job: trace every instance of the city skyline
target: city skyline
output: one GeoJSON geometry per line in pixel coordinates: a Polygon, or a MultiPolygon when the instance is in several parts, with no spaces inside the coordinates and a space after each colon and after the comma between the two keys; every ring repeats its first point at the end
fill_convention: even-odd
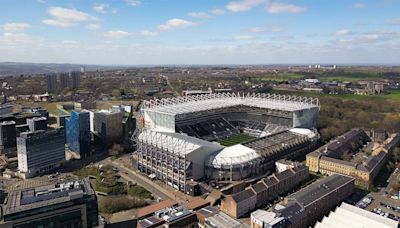
{"type": "Polygon", "coordinates": [[[0,22],[0,62],[19,62],[136,65],[149,64],[153,65],[176,64],[292,64],[324,63],[351,64],[399,64],[400,50],[400,18],[397,13],[400,8],[400,1],[393,0],[359,1],[293,1],[249,0],[227,1],[152,1],[138,0],[84,1],[33,0],[21,2],[7,0],[2,3],[0,22]]]}

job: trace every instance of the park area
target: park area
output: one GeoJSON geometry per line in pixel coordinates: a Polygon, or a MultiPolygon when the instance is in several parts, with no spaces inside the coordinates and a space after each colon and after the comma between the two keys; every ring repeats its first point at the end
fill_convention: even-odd
{"type": "Polygon", "coordinates": [[[88,166],[74,172],[73,174],[80,177],[88,177],[91,179],[91,183],[95,190],[98,196],[98,202],[99,212],[109,214],[131,209],[145,206],[153,202],[153,197],[151,193],[143,187],[125,180],[118,174],[118,170],[110,165],[99,166],[101,167],[92,166],[88,166]]]}

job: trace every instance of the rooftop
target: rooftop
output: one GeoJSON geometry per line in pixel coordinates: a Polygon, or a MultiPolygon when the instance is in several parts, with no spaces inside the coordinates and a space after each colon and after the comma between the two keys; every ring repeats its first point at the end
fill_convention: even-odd
{"type": "Polygon", "coordinates": [[[84,180],[59,184],[53,184],[24,189],[15,190],[8,192],[8,196],[6,201],[3,207],[4,215],[16,213],[37,208],[45,207],[51,205],[67,202],[76,199],[81,198],[85,195],[90,195],[94,194],[94,192],[90,185],[89,181],[85,179],[84,180]]]}
{"type": "Polygon", "coordinates": [[[354,181],[354,178],[338,174],[334,174],[329,176],[322,178],[302,189],[292,194],[287,197],[289,199],[294,199],[303,206],[305,207],[317,200],[345,185],[350,182],[354,181]]]}
{"type": "Polygon", "coordinates": [[[254,107],[266,108],[287,111],[294,111],[315,108],[319,108],[319,102],[317,98],[312,98],[271,94],[250,94],[220,93],[215,94],[205,94],[194,96],[187,96],[170,98],[158,99],[148,101],[144,101],[142,109],[146,111],[150,111],[164,113],[172,115],[203,111],[213,109],[236,106],[243,105],[254,107]]]}
{"type": "Polygon", "coordinates": [[[214,167],[219,167],[223,165],[232,165],[241,164],[245,162],[249,162],[260,157],[260,156],[255,150],[248,147],[240,144],[235,144],[237,145],[230,146],[225,148],[219,152],[214,156],[210,157],[208,162],[214,167]]]}
{"type": "Polygon", "coordinates": [[[206,219],[206,223],[210,225],[211,227],[216,228],[227,228],[225,227],[234,228],[238,228],[245,227],[238,221],[230,217],[224,213],[222,212],[220,212],[216,214],[207,218],[206,219]]]}
{"type": "Polygon", "coordinates": [[[360,228],[369,227],[392,228],[398,228],[398,222],[394,220],[390,219],[357,207],[346,203],[342,203],[340,207],[338,207],[332,212],[327,216],[323,218],[321,222],[316,222],[315,228],[332,228],[336,227],[347,228],[360,228]]]}
{"type": "Polygon", "coordinates": [[[208,147],[212,151],[218,151],[223,149],[223,147],[213,143],[193,137],[188,136],[177,133],[161,132],[154,131],[150,130],[143,130],[138,137],[139,141],[146,142],[150,144],[155,145],[160,148],[164,148],[168,150],[178,154],[188,154],[202,147],[208,147]]]}
{"type": "Polygon", "coordinates": [[[218,212],[219,210],[218,208],[210,206],[206,206],[208,207],[201,208],[201,209],[196,211],[196,213],[203,215],[204,217],[208,217],[218,212]]]}
{"type": "Polygon", "coordinates": [[[272,212],[264,211],[266,210],[260,210],[260,209],[251,213],[251,218],[261,222],[273,225],[285,219],[283,217],[279,217],[276,213],[272,212]]]}
{"type": "Polygon", "coordinates": [[[290,131],[285,131],[259,138],[249,142],[242,144],[256,151],[263,156],[268,156],[274,154],[283,149],[297,144],[298,143],[305,142],[310,140],[308,135],[304,135],[296,132],[290,131]]]}
{"type": "Polygon", "coordinates": [[[241,191],[233,195],[232,194],[232,198],[236,201],[234,202],[239,202],[249,199],[251,197],[255,196],[255,194],[251,189],[247,189],[243,191],[241,191]]]}

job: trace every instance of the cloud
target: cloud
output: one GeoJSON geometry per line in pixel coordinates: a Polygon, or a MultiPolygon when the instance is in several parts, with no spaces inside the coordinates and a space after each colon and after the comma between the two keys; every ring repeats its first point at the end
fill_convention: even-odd
{"type": "Polygon", "coordinates": [[[5,32],[4,34],[0,35],[0,41],[4,46],[5,47],[20,47],[24,45],[31,46],[37,46],[41,44],[44,40],[44,39],[36,37],[34,37],[24,33],[5,32]]]}
{"type": "Polygon", "coordinates": [[[169,30],[180,29],[193,26],[197,24],[191,21],[175,18],[167,21],[163,24],[162,24],[157,27],[161,30],[169,30]]]}
{"type": "Polygon", "coordinates": [[[211,17],[210,15],[204,12],[191,12],[189,13],[188,14],[188,15],[194,18],[203,19],[210,19],[211,17]]]}
{"type": "Polygon", "coordinates": [[[248,29],[245,31],[252,33],[261,33],[266,31],[265,28],[259,27],[255,27],[248,29]]]}
{"type": "Polygon", "coordinates": [[[59,7],[51,7],[48,9],[48,13],[54,17],[59,20],[66,21],[81,21],[98,20],[97,18],[81,11],[79,11],[75,9],[71,9],[59,7]]]}
{"type": "Polygon", "coordinates": [[[93,10],[97,12],[97,13],[101,13],[103,14],[107,13],[107,8],[108,10],[109,6],[108,4],[99,4],[95,3],[93,7],[93,10]]]}
{"type": "Polygon", "coordinates": [[[42,4],[47,2],[44,0],[36,0],[37,2],[42,4]]]}
{"type": "Polygon", "coordinates": [[[125,0],[128,5],[134,7],[141,5],[141,1],[139,0],[125,0]]]}
{"type": "Polygon", "coordinates": [[[400,18],[392,18],[394,19],[389,19],[385,20],[385,23],[391,25],[400,25],[400,18]]]}
{"type": "Polygon", "coordinates": [[[306,9],[306,8],[292,4],[280,3],[269,3],[265,8],[265,10],[269,13],[275,14],[280,13],[301,13],[307,10],[306,9]]]}
{"type": "Polygon", "coordinates": [[[158,34],[159,33],[148,30],[142,30],[139,34],[143,36],[157,36],[158,34]]]}
{"type": "Polygon", "coordinates": [[[211,12],[210,13],[214,15],[222,15],[226,13],[226,11],[222,9],[213,9],[209,11],[211,12]]]}
{"type": "Polygon", "coordinates": [[[232,1],[227,4],[226,7],[229,11],[235,12],[239,12],[248,11],[257,6],[265,2],[265,0],[242,0],[240,1],[232,1]]]}
{"type": "Polygon", "coordinates": [[[333,33],[333,35],[338,36],[352,35],[351,34],[353,33],[349,30],[347,29],[340,29],[342,30],[338,30],[333,33]]]}
{"type": "Polygon", "coordinates": [[[92,30],[96,30],[101,28],[101,25],[100,24],[96,24],[92,23],[93,24],[88,24],[86,27],[87,29],[92,30]]]}
{"type": "Polygon", "coordinates": [[[237,35],[239,36],[235,36],[233,39],[235,40],[242,41],[255,40],[256,38],[256,37],[249,35],[237,35]]]}
{"type": "Polygon", "coordinates": [[[272,35],[271,40],[282,41],[286,41],[294,39],[294,36],[290,35],[276,35],[278,36],[273,36],[272,35]]]}
{"type": "Polygon", "coordinates": [[[95,21],[99,19],[97,18],[84,12],[76,10],[77,9],[72,9],[60,7],[50,7],[48,10],[48,14],[49,14],[55,18],[51,19],[48,19],[42,20],[43,23],[48,25],[62,28],[66,28],[70,27],[77,26],[79,22],[90,21],[95,21]]]}
{"type": "Polygon", "coordinates": [[[47,20],[42,20],[42,23],[48,25],[61,28],[68,28],[77,26],[79,24],[69,22],[56,20],[52,19],[45,19],[47,20]]]}
{"type": "Polygon", "coordinates": [[[364,3],[355,3],[353,6],[353,8],[358,9],[363,9],[367,7],[364,3]]]}
{"type": "Polygon", "coordinates": [[[30,28],[31,26],[31,25],[24,23],[7,23],[3,25],[3,30],[7,32],[23,31],[30,28]]]}
{"type": "Polygon", "coordinates": [[[118,38],[116,39],[125,38],[130,36],[133,35],[129,32],[124,31],[120,30],[111,30],[109,31],[108,31],[103,34],[105,37],[112,38],[118,38]]]}
{"type": "Polygon", "coordinates": [[[77,45],[80,43],[78,41],[74,40],[64,40],[60,43],[67,45],[77,45]]]}

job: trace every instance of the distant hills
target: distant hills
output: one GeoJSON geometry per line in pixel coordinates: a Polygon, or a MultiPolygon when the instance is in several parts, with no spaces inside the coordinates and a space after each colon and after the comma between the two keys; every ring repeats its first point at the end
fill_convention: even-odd
{"type": "Polygon", "coordinates": [[[28,63],[6,62],[0,62],[0,77],[4,76],[17,75],[29,75],[40,74],[55,73],[75,71],[79,71],[83,65],[87,71],[106,70],[126,68],[122,66],[115,66],[93,65],[89,65],[67,64],[45,63],[28,63]]]}

